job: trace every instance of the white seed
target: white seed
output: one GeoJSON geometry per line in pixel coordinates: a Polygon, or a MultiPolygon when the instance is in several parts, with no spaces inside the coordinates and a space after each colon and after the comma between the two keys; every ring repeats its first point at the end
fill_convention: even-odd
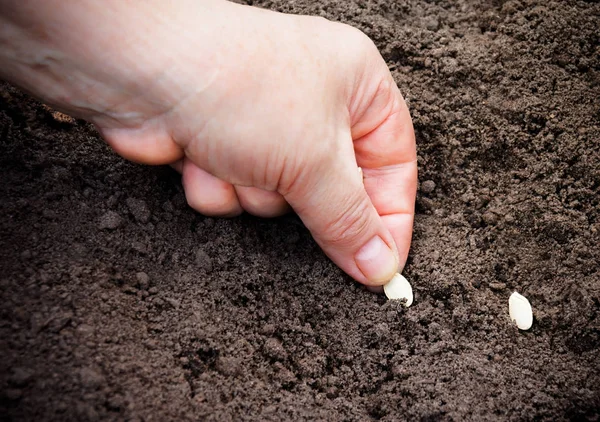
{"type": "Polygon", "coordinates": [[[522,330],[527,330],[532,327],[533,319],[533,315],[531,306],[529,301],[523,296],[516,292],[514,292],[509,299],[509,314],[512,321],[514,321],[518,328],[522,330]]]}
{"type": "Polygon", "coordinates": [[[383,286],[386,295],[390,300],[394,299],[399,300],[406,299],[405,306],[408,307],[412,304],[413,300],[413,294],[411,286],[409,282],[401,274],[397,273],[387,284],[383,286]]]}
{"type": "Polygon", "coordinates": [[[358,170],[359,176],[362,182],[363,180],[364,182],[364,177],[363,172],[361,167],[358,167],[358,170]]]}

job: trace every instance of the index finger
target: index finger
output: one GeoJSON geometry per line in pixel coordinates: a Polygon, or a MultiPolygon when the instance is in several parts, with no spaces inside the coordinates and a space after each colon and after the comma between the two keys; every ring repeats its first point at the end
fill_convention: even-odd
{"type": "Polygon", "coordinates": [[[411,242],[417,183],[417,161],[415,137],[412,122],[407,105],[395,84],[392,85],[391,102],[387,112],[387,116],[380,125],[370,132],[354,140],[354,149],[358,166],[363,170],[365,188],[374,206],[395,240],[399,255],[401,271],[407,258],[411,242]]]}

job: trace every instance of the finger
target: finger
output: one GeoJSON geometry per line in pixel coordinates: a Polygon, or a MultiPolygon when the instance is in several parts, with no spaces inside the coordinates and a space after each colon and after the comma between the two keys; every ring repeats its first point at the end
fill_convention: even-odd
{"type": "Polygon", "coordinates": [[[391,233],[396,245],[399,259],[397,271],[401,273],[403,270],[407,260],[410,248],[414,218],[414,214],[404,214],[400,213],[396,214],[385,215],[381,217],[385,225],[391,233]]]}
{"type": "Polygon", "coordinates": [[[264,190],[252,187],[235,186],[236,193],[241,206],[245,211],[256,216],[267,218],[280,216],[290,211],[289,205],[279,193],[264,190]]]}
{"type": "Polygon", "coordinates": [[[204,215],[213,216],[231,217],[239,215],[243,211],[237,197],[235,189],[232,185],[219,179],[196,166],[189,159],[184,159],[182,170],[182,181],[185,191],[186,198],[189,205],[196,210],[204,215]]]}
{"type": "Polygon", "coordinates": [[[98,128],[102,136],[115,152],[128,160],[140,163],[152,165],[162,165],[171,163],[180,159],[184,156],[181,148],[173,142],[172,138],[166,134],[160,134],[164,131],[145,129],[106,129],[98,128]]]}
{"type": "Polygon", "coordinates": [[[286,193],[286,199],[298,214],[326,254],[341,268],[356,280],[367,285],[382,285],[391,279],[398,269],[398,255],[393,237],[374,207],[364,188],[360,174],[357,171],[349,133],[348,141],[340,145],[342,150],[333,158],[334,162],[326,162],[322,165],[305,170],[292,185],[293,189],[286,193]]]}
{"type": "Polygon", "coordinates": [[[374,130],[354,140],[354,146],[357,163],[363,170],[365,188],[374,206],[392,235],[398,249],[400,270],[404,267],[408,254],[411,242],[417,184],[417,162],[415,138],[411,118],[405,102],[394,83],[392,88],[393,100],[386,119],[374,130]]]}

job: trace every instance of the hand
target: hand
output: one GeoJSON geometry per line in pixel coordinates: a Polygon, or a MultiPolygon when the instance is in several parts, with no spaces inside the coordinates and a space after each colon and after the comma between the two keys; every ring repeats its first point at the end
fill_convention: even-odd
{"type": "Polygon", "coordinates": [[[386,283],[405,263],[411,241],[417,173],[414,133],[408,109],[383,59],[371,41],[356,29],[319,18],[285,15],[217,0],[165,2],[157,0],[135,2],[78,0],[24,1],[37,4],[34,13],[17,1],[5,2],[0,7],[10,23],[0,34],[15,47],[2,50],[3,76],[40,96],[58,108],[94,123],[107,142],[123,157],[146,164],[172,164],[182,172],[188,203],[203,214],[231,216],[244,210],[260,216],[277,216],[292,207],[330,258],[357,281],[374,287],[386,283]],[[358,171],[359,165],[363,170],[364,182],[358,171]]]}

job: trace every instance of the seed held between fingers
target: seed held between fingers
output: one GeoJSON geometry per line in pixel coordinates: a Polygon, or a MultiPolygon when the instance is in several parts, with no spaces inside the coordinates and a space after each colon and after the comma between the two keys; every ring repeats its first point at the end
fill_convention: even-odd
{"type": "MultiPolygon", "coordinates": [[[[405,307],[409,307],[413,301],[413,295],[412,288],[409,282],[400,274],[396,273],[394,277],[386,284],[382,287],[388,299],[393,300],[405,300],[404,305],[405,307]]],[[[364,176],[362,168],[358,167],[358,172],[359,176],[364,184],[364,176]]]]}
{"type": "Polygon", "coordinates": [[[388,299],[393,300],[406,300],[404,304],[405,307],[409,307],[413,301],[413,293],[412,288],[409,282],[401,274],[397,273],[388,283],[383,286],[384,291],[388,299]]]}

